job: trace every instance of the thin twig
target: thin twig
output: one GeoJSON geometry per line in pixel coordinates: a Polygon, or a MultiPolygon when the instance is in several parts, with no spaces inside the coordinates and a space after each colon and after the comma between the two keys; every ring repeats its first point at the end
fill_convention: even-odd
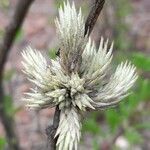
{"type": "Polygon", "coordinates": [[[10,51],[12,45],[15,39],[15,37],[22,24],[25,17],[31,4],[34,0],[18,0],[18,2],[15,8],[14,14],[10,22],[6,28],[4,36],[0,44],[0,111],[1,119],[5,129],[8,142],[9,149],[14,150],[19,150],[19,143],[15,132],[14,125],[14,120],[13,116],[8,115],[4,107],[5,101],[5,96],[2,83],[3,78],[3,74],[4,66],[7,60],[8,55],[10,51]]]}
{"type": "Polygon", "coordinates": [[[12,114],[8,114],[8,111],[7,113],[4,107],[5,99],[3,98],[5,97],[4,94],[3,88],[1,83],[0,85],[0,99],[1,97],[0,104],[0,115],[3,125],[5,129],[7,141],[8,143],[8,149],[15,150],[20,150],[19,143],[16,133],[15,126],[14,118],[13,118],[12,114]]]}
{"type": "Polygon", "coordinates": [[[95,0],[95,2],[94,2],[90,12],[87,18],[85,25],[85,35],[88,33],[89,36],[91,32],[92,32],[93,28],[94,27],[99,15],[100,15],[101,12],[103,8],[105,1],[106,0],[95,0]]]}
{"type": "Polygon", "coordinates": [[[31,4],[34,0],[18,0],[18,2],[16,6],[14,14],[10,22],[6,28],[5,32],[4,37],[0,45],[0,80],[2,80],[2,74],[5,62],[6,62],[8,54],[13,43],[15,39],[15,37],[21,26],[26,15],[31,4]]]}
{"type": "MultiPolygon", "coordinates": [[[[95,0],[95,3],[94,1],[93,6],[87,18],[85,25],[85,36],[88,33],[89,36],[92,31],[95,24],[102,9],[105,2],[105,0],[95,0]]],[[[48,142],[48,147],[52,150],[56,150],[56,146],[57,138],[54,138],[54,136],[58,127],[59,123],[60,113],[60,111],[57,105],[55,112],[53,121],[53,125],[47,127],[46,132],[48,138],[49,144],[48,142]]],[[[59,54],[59,50],[57,54],[58,56],[59,54]]]]}
{"type": "Polygon", "coordinates": [[[55,134],[59,124],[60,111],[58,106],[57,105],[55,112],[53,121],[53,125],[49,126],[46,128],[46,132],[48,139],[48,148],[50,148],[50,150],[55,150],[56,148],[56,146],[57,138],[54,139],[55,134]]]}

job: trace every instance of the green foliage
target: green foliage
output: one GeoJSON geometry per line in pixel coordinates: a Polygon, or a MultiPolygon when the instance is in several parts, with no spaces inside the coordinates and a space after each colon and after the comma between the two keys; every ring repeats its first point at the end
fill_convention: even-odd
{"type": "Polygon", "coordinates": [[[4,80],[9,81],[10,81],[15,72],[14,70],[7,70],[9,71],[5,71],[4,74],[4,80]]]}
{"type": "Polygon", "coordinates": [[[20,42],[24,36],[23,30],[21,29],[19,30],[18,30],[15,37],[15,41],[20,42]]]}
{"type": "Polygon", "coordinates": [[[50,59],[56,59],[57,55],[56,56],[57,50],[55,49],[50,49],[49,51],[49,55],[50,59]]]}
{"type": "Polygon", "coordinates": [[[112,0],[113,5],[114,9],[115,19],[114,17],[115,21],[114,33],[115,39],[115,45],[118,51],[119,50],[128,50],[130,47],[131,46],[129,38],[128,33],[129,28],[127,22],[126,24],[125,18],[131,11],[130,3],[129,0],[116,0],[114,1],[112,0]]]}
{"type": "Polygon", "coordinates": [[[9,95],[5,95],[4,100],[4,108],[5,112],[8,117],[13,117],[16,113],[17,112],[21,110],[21,107],[14,107],[12,97],[9,95]]]}
{"type": "Polygon", "coordinates": [[[3,8],[8,8],[10,3],[9,0],[1,0],[0,3],[0,7],[3,8]]]}
{"type": "Polygon", "coordinates": [[[99,150],[99,144],[97,140],[98,139],[94,139],[93,142],[93,150],[99,150]]]}
{"type": "MultiPolygon", "coordinates": [[[[150,121],[146,122],[142,122],[135,125],[134,126],[135,129],[146,129],[150,130],[150,121]]],[[[149,113],[148,114],[149,116],[149,113]]]]}
{"type": "Polygon", "coordinates": [[[130,143],[131,144],[137,144],[138,143],[139,144],[143,141],[142,138],[141,134],[136,130],[132,128],[128,128],[125,132],[125,136],[128,140],[130,143]]]}
{"type": "Polygon", "coordinates": [[[55,4],[58,9],[60,6],[63,6],[64,0],[55,0],[55,4]]]}
{"type": "Polygon", "coordinates": [[[6,115],[11,117],[11,115],[12,117],[14,113],[14,109],[12,100],[11,96],[7,95],[5,95],[4,100],[4,107],[6,115]]]}
{"type": "Polygon", "coordinates": [[[3,31],[0,27],[0,40],[2,38],[4,34],[4,29],[3,31]]]}
{"type": "Polygon", "coordinates": [[[6,142],[5,138],[1,137],[0,138],[0,150],[4,150],[4,149],[6,142]]]}
{"type": "Polygon", "coordinates": [[[120,124],[122,120],[121,116],[120,118],[120,113],[118,112],[116,111],[118,110],[110,109],[106,111],[105,114],[106,121],[109,126],[111,130],[111,132],[115,132],[116,128],[118,128],[118,127],[120,124]]]}
{"type": "Polygon", "coordinates": [[[115,11],[117,17],[121,19],[125,19],[123,18],[126,17],[130,12],[131,14],[131,10],[130,1],[128,0],[123,0],[119,1],[121,0],[116,0],[114,5],[116,6],[114,7],[118,9],[115,11]]]}
{"type": "Polygon", "coordinates": [[[150,85],[150,80],[148,79],[141,79],[143,78],[139,79],[139,83],[138,84],[139,88],[137,92],[138,93],[137,98],[138,99],[142,101],[148,100],[150,97],[150,91],[149,93],[150,85]]]}
{"type": "Polygon", "coordinates": [[[145,55],[146,54],[140,53],[142,52],[138,52],[136,53],[132,53],[131,57],[131,61],[138,67],[136,68],[142,69],[144,71],[150,71],[150,57],[145,55]]]}
{"type": "Polygon", "coordinates": [[[94,118],[90,117],[90,118],[84,121],[83,124],[83,128],[82,128],[84,133],[84,131],[86,131],[95,135],[95,134],[99,134],[100,132],[100,126],[98,122],[96,122],[96,120],[94,118]]]}

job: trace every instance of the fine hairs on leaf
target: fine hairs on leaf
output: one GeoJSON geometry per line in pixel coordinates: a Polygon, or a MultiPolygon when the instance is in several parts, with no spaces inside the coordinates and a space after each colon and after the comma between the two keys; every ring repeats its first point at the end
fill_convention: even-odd
{"type": "Polygon", "coordinates": [[[108,46],[109,40],[105,41],[103,37],[101,39],[98,50],[96,49],[95,42],[90,39],[90,37],[84,35],[85,31],[85,21],[81,9],[77,10],[73,2],[71,5],[67,0],[59,10],[59,17],[55,20],[60,46],[60,57],[58,57],[54,60],[50,59],[51,64],[48,64],[46,60],[39,51],[28,47],[22,52],[24,69],[23,72],[27,75],[29,80],[34,84],[36,88],[32,88],[30,92],[26,93],[24,100],[27,106],[34,109],[40,109],[58,106],[60,113],[60,117],[58,127],[56,131],[55,138],[57,138],[56,149],[61,150],[77,150],[81,135],[81,117],[82,113],[90,109],[93,110],[99,110],[115,106],[125,97],[129,94],[128,90],[133,86],[137,78],[136,68],[128,61],[120,63],[113,74],[110,76],[108,71],[111,67],[113,43],[108,46]]]}

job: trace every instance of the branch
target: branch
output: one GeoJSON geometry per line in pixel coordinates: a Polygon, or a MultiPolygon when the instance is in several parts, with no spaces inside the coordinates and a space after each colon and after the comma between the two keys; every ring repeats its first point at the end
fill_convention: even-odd
{"type": "Polygon", "coordinates": [[[57,139],[54,139],[55,134],[59,124],[60,111],[58,106],[57,105],[55,112],[53,121],[53,125],[49,126],[46,128],[46,132],[48,139],[48,148],[52,149],[50,150],[55,150],[56,149],[56,145],[57,139]]]}
{"type": "Polygon", "coordinates": [[[2,74],[4,67],[4,65],[7,59],[8,54],[13,43],[15,39],[15,37],[22,24],[25,17],[31,4],[34,0],[18,0],[18,2],[16,6],[14,14],[10,22],[6,28],[6,29],[3,40],[2,41],[0,45],[0,80],[2,80],[2,74]]]}
{"type": "Polygon", "coordinates": [[[85,26],[85,35],[88,33],[89,36],[90,34],[91,33],[96,22],[98,18],[98,17],[100,14],[104,5],[105,1],[106,0],[95,0],[95,1],[89,14],[86,21],[85,26]]]}
{"type": "Polygon", "coordinates": [[[16,134],[15,126],[15,122],[13,117],[12,114],[8,114],[8,111],[7,113],[4,107],[5,101],[3,88],[1,83],[0,85],[0,99],[1,97],[0,102],[0,114],[1,120],[5,129],[7,141],[8,143],[8,149],[15,150],[20,150],[19,141],[16,134]]]}
{"type": "MultiPolygon", "coordinates": [[[[95,24],[102,9],[105,2],[105,0],[95,0],[95,1],[91,10],[87,18],[85,25],[85,36],[88,33],[89,36],[92,31],[95,24]]],[[[53,149],[51,150],[56,150],[56,145],[57,139],[55,138],[54,137],[55,134],[59,124],[60,112],[59,108],[57,107],[59,106],[57,106],[55,111],[53,125],[47,127],[46,132],[48,139],[49,143],[48,144],[48,148],[53,149]]],[[[60,56],[59,55],[59,53],[60,49],[59,49],[56,55],[60,56]]]]}
{"type": "Polygon", "coordinates": [[[4,94],[2,82],[3,78],[3,74],[4,66],[7,60],[8,55],[12,45],[15,39],[15,37],[22,24],[25,17],[31,4],[34,0],[18,0],[18,2],[15,8],[15,11],[10,22],[6,28],[6,30],[3,38],[0,44],[0,111],[1,119],[5,129],[8,142],[9,149],[13,150],[17,150],[21,149],[19,147],[18,139],[16,135],[15,130],[14,120],[13,116],[8,115],[4,107],[5,101],[5,94],[4,94]]]}

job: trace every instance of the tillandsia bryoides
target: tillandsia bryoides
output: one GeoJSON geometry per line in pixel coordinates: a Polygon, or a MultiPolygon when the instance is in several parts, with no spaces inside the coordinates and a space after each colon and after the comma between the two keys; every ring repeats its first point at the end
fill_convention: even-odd
{"type": "Polygon", "coordinates": [[[59,39],[60,53],[60,57],[58,57],[54,60],[50,60],[49,64],[40,52],[29,47],[22,52],[24,71],[30,81],[35,84],[35,88],[31,89],[31,93],[26,93],[25,101],[27,106],[31,108],[40,109],[52,107],[59,106],[60,112],[60,116],[59,125],[56,132],[55,137],[57,139],[56,148],[59,150],[70,150],[74,149],[77,150],[78,144],[80,140],[81,134],[81,113],[90,109],[104,109],[110,107],[116,106],[123,98],[129,94],[128,91],[133,85],[137,78],[135,67],[128,62],[122,63],[117,67],[115,71],[111,76],[109,72],[111,66],[113,43],[109,48],[108,43],[108,39],[106,42],[102,37],[98,48],[97,50],[95,44],[88,36],[84,36],[85,30],[85,25],[84,18],[82,14],[81,9],[77,12],[74,5],[74,2],[71,6],[68,1],[59,9],[59,18],[56,18],[55,22],[59,39]]]}

